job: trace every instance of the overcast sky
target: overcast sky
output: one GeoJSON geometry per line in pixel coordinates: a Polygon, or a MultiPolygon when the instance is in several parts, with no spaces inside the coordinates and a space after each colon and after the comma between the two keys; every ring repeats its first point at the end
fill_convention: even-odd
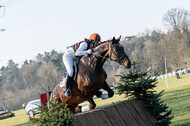
{"type": "Polygon", "coordinates": [[[59,52],[65,51],[66,47],[84,39],[89,37],[92,33],[98,33],[102,36],[102,41],[112,38],[114,36],[118,37],[120,35],[125,36],[136,35],[143,32],[147,29],[151,30],[156,29],[166,30],[162,23],[162,19],[169,9],[177,7],[178,8],[184,9],[189,11],[190,4],[190,0],[0,0],[0,29],[5,29],[5,31],[0,31],[0,67],[7,64],[7,60],[11,59],[16,63],[21,63],[25,60],[34,60],[38,53],[50,52],[53,49],[59,52]]]}

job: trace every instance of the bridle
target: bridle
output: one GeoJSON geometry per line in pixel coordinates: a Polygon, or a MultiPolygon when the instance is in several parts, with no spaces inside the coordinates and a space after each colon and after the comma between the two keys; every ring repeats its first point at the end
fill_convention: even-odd
{"type": "MultiPolygon", "coordinates": [[[[92,53],[94,56],[101,57],[103,61],[107,59],[108,58],[112,61],[114,61],[116,60],[112,60],[111,56],[112,58],[112,54],[114,54],[117,58],[116,62],[117,61],[119,63],[122,65],[123,65],[125,60],[122,61],[122,59],[126,56],[125,52],[122,56],[118,56],[116,52],[115,51],[112,46],[114,46],[111,44],[112,40],[108,40],[109,44],[109,49],[107,50],[111,52],[109,54],[108,57],[106,55],[103,56],[98,54],[92,53]]],[[[120,44],[113,44],[115,45],[117,45],[122,46],[120,44]]]]}
{"type": "MultiPolygon", "coordinates": [[[[102,61],[104,61],[108,58],[112,61],[116,61],[122,65],[124,65],[125,60],[122,61],[122,59],[126,56],[125,52],[122,56],[118,56],[114,49],[111,47],[114,46],[110,43],[113,41],[109,40],[108,39],[109,45],[108,51],[111,51],[108,56],[106,54],[103,56],[99,54],[94,53],[90,54],[90,59],[89,66],[91,66],[94,61],[95,58],[92,58],[91,54],[92,55],[93,55],[97,58],[102,58],[102,61]],[[114,60],[111,58],[112,56],[113,53],[117,58],[117,60],[114,60]]],[[[120,44],[115,44],[113,45],[117,45],[122,46],[120,44]]],[[[86,73],[87,68],[87,66],[85,71],[86,73]]]]}
{"type": "MultiPolygon", "coordinates": [[[[123,65],[125,60],[122,61],[123,58],[127,55],[125,53],[122,56],[118,56],[117,53],[115,51],[112,47],[113,45],[111,45],[111,40],[109,40],[109,47],[110,49],[109,50],[112,51],[110,52],[109,58],[111,61],[115,61],[111,59],[113,53],[117,57],[117,60],[116,61],[122,65],[123,65]],[[121,61],[122,61],[122,62],[121,61]]],[[[118,45],[121,46],[119,43],[118,44],[114,44],[114,45],[118,45]]]]}

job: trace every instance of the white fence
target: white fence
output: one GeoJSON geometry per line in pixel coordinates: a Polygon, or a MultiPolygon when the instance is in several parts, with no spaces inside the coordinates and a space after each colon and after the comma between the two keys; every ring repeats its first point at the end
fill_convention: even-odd
{"type": "MultiPolygon", "coordinates": [[[[176,72],[168,73],[168,74],[161,75],[157,77],[158,81],[160,79],[163,79],[171,77],[176,76],[176,73],[178,73],[180,75],[188,73],[190,73],[190,67],[189,69],[185,69],[179,70],[176,72]]],[[[151,77],[154,78],[156,78],[156,76],[151,77]]]]}

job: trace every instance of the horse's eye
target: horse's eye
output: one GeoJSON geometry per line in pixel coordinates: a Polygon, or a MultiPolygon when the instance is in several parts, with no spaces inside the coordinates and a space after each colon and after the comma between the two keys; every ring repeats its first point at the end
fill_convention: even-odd
{"type": "Polygon", "coordinates": [[[123,49],[123,46],[119,45],[119,48],[122,49],[123,49]]]}

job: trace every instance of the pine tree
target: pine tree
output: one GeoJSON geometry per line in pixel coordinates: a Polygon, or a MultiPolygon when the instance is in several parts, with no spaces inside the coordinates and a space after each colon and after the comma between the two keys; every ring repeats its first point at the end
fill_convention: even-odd
{"type": "Polygon", "coordinates": [[[47,105],[44,105],[40,106],[39,110],[42,112],[40,112],[40,116],[39,118],[37,117],[32,118],[32,121],[37,123],[40,126],[72,126],[74,121],[74,116],[67,107],[64,103],[59,103],[52,101],[54,102],[50,103],[50,109],[48,109],[47,105]]]}
{"type": "Polygon", "coordinates": [[[128,72],[130,73],[126,75],[122,73],[121,75],[116,75],[120,77],[120,81],[117,87],[118,91],[118,94],[122,94],[124,93],[128,96],[133,98],[137,98],[143,100],[145,105],[153,114],[157,120],[157,121],[156,125],[163,126],[168,126],[173,118],[173,115],[171,115],[171,110],[169,110],[167,105],[161,100],[161,96],[163,95],[163,91],[159,92],[161,93],[156,94],[154,88],[155,88],[157,83],[157,79],[155,78],[152,79],[152,78],[148,76],[147,72],[140,72],[136,70],[136,69],[133,64],[133,70],[128,72]]]}

